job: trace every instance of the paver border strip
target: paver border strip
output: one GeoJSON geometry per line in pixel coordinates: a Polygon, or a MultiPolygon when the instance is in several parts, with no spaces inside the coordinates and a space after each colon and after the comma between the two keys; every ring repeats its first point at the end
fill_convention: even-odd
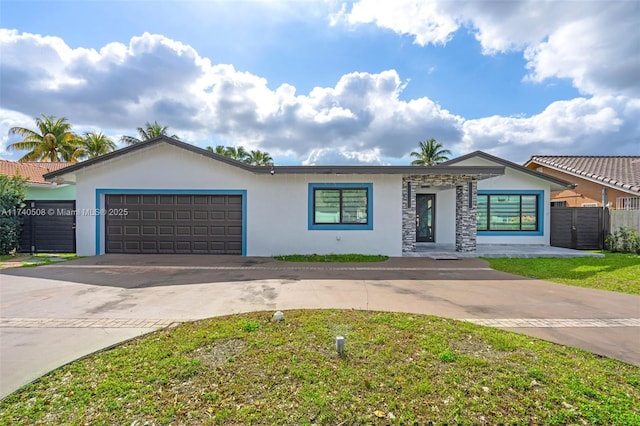
{"type": "MultiPolygon", "coordinates": [[[[153,328],[157,329],[171,326],[180,323],[200,320],[200,318],[186,319],[156,319],[134,318],[0,318],[0,328],[153,328]]],[[[469,322],[477,325],[500,328],[596,328],[619,327],[640,327],[640,318],[511,318],[502,318],[498,319],[492,318],[465,318],[457,320],[469,322]]]]}

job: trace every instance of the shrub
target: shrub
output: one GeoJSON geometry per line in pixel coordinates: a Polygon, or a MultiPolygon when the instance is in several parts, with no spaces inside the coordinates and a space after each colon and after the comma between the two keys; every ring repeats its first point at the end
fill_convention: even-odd
{"type": "Polygon", "coordinates": [[[23,205],[27,186],[26,179],[19,176],[10,177],[5,175],[0,175],[0,255],[8,254],[19,247],[22,221],[18,211],[23,205]]]}
{"type": "Polygon", "coordinates": [[[623,227],[619,229],[605,238],[605,248],[609,251],[613,252],[634,253],[640,254],[640,235],[632,228],[623,227]]]}

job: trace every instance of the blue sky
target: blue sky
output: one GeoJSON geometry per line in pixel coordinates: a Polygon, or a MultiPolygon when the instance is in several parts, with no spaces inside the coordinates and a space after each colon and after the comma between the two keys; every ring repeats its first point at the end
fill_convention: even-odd
{"type": "Polygon", "coordinates": [[[200,146],[222,144],[264,149],[272,153],[279,164],[405,164],[418,141],[434,137],[457,155],[479,149],[519,163],[536,154],[596,155],[601,154],[640,155],[640,35],[640,1],[584,1],[579,8],[574,1],[424,1],[339,1],[28,1],[0,0],[0,157],[15,159],[22,154],[5,148],[17,138],[6,136],[10,126],[32,127],[33,117],[43,113],[69,117],[77,131],[102,130],[117,140],[121,134],[135,134],[135,128],[156,119],[186,140],[200,146]]]}

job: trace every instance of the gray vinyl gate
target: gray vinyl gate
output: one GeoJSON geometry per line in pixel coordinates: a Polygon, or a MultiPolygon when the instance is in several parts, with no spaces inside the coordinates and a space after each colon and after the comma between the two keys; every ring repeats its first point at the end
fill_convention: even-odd
{"type": "Polygon", "coordinates": [[[29,253],[75,253],[76,249],[75,240],[75,201],[33,201],[27,200],[25,204],[25,212],[22,216],[22,230],[20,244],[20,251],[29,253]]]}
{"type": "Polygon", "coordinates": [[[550,242],[551,246],[561,247],[581,250],[598,249],[602,249],[604,239],[606,214],[605,210],[599,207],[551,207],[551,231],[550,242]]]}

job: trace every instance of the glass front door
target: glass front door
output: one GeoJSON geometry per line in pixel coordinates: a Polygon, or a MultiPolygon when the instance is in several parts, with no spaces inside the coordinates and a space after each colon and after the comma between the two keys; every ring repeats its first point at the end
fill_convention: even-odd
{"type": "Polygon", "coordinates": [[[416,242],[435,242],[435,194],[416,194],[416,242]]]}

